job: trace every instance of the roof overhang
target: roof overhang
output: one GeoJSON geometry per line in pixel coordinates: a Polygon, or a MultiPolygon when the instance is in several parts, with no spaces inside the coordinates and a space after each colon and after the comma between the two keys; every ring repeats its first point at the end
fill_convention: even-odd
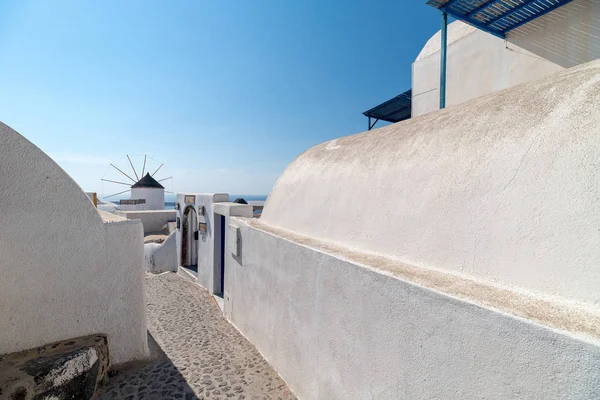
{"type": "Polygon", "coordinates": [[[574,0],[428,0],[427,4],[436,8],[455,18],[496,36],[503,38],[512,30],[517,28],[556,9],[569,3],[574,0]]]}
{"type": "Polygon", "coordinates": [[[363,115],[378,120],[395,123],[411,118],[412,98],[412,89],[410,89],[405,92],[387,101],[364,112],[363,115]]]}

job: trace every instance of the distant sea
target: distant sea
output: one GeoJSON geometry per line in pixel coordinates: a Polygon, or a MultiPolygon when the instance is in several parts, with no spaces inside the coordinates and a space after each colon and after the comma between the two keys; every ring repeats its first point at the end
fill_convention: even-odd
{"type": "MultiPolygon", "coordinates": [[[[230,201],[233,201],[238,198],[242,198],[248,201],[266,201],[267,195],[236,195],[232,194],[230,197],[230,201]]],[[[169,201],[165,201],[165,209],[174,209],[176,201],[174,195],[165,195],[165,199],[169,201]]],[[[112,202],[119,205],[119,200],[113,200],[112,202]]]]}

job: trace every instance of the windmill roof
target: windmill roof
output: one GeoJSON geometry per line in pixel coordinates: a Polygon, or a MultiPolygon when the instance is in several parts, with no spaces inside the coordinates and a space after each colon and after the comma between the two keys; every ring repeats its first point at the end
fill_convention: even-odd
{"type": "Polygon", "coordinates": [[[131,188],[159,188],[164,189],[164,187],[148,173],[142,178],[138,182],[131,186],[131,188]]]}

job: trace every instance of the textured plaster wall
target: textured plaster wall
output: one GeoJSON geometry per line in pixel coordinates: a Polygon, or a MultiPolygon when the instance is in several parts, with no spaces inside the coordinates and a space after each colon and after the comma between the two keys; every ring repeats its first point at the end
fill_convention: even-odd
{"type": "Polygon", "coordinates": [[[438,268],[550,294],[600,304],[600,241],[597,236],[600,223],[600,190],[597,171],[600,158],[600,112],[600,60],[453,107],[382,128],[320,144],[303,153],[288,166],[275,185],[265,205],[261,220],[268,225],[342,244],[350,248],[388,255],[411,264],[438,268]]]}
{"type": "Polygon", "coordinates": [[[116,214],[131,220],[139,220],[142,222],[145,234],[149,233],[162,231],[166,226],[168,222],[175,221],[177,214],[176,210],[146,210],[142,211],[116,211],[116,214]]]}
{"type": "Polygon", "coordinates": [[[164,202],[164,189],[156,188],[132,188],[131,191],[130,199],[146,199],[146,210],[164,210],[165,207],[164,202]]]}
{"type": "MultiPolygon", "coordinates": [[[[459,21],[450,24],[448,30],[447,91],[446,105],[453,105],[547,75],[553,72],[585,63],[600,58],[600,0],[576,0],[510,32],[505,40],[493,36],[459,21]]],[[[414,63],[412,84],[413,96],[413,117],[439,109],[440,32],[437,32],[426,44],[414,63]]]]}
{"type": "MultiPolygon", "coordinates": [[[[459,20],[449,24],[449,40],[447,60],[447,87],[446,102],[447,106],[458,104],[474,98],[526,82],[563,69],[560,65],[541,57],[513,44],[508,45],[505,41],[492,35],[471,27],[459,20]]],[[[428,113],[439,109],[440,55],[440,33],[438,32],[429,41],[413,65],[412,86],[412,111],[413,117],[428,113]]]]}
{"type": "MultiPolygon", "coordinates": [[[[195,196],[195,200],[193,204],[194,212],[198,213],[198,206],[204,206],[205,210],[205,216],[198,215],[198,223],[206,223],[207,231],[206,233],[199,232],[198,239],[196,243],[198,251],[198,275],[197,282],[214,294],[215,280],[213,267],[215,256],[215,230],[213,204],[219,202],[229,202],[229,194],[201,193],[183,194],[179,193],[176,200],[180,205],[180,209],[176,211],[179,218],[183,219],[183,213],[187,205],[184,201],[186,195],[191,195],[195,196]]],[[[182,230],[178,229],[176,234],[178,263],[181,259],[181,250],[182,242],[181,238],[182,230]]],[[[198,230],[198,225],[193,229],[198,230]]]]}
{"type": "Polygon", "coordinates": [[[0,327],[0,354],[22,350],[52,342],[90,334],[103,333],[108,335],[111,362],[120,363],[145,357],[147,353],[146,324],[143,278],[143,231],[140,221],[120,221],[104,223],[88,197],[69,176],[39,149],[6,125],[0,124],[0,252],[0,327]]]}
{"type": "Polygon", "coordinates": [[[230,224],[240,228],[241,258],[227,257],[225,288],[225,313],[231,321],[260,351],[301,399],[484,399],[600,399],[600,348],[597,341],[577,339],[567,333],[547,328],[497,310],[459,299],[371,268],[255,228],[247,222],[260,226],[257,221],[230,218],[230,224]]]}
{"type": "Polygon", "coordinates": [[[176,233],[174,230],[162,244],[152,243],[148,243],[144,245],[146,270],[153,273],[170,272],[177,272],[178,270],[177,248],[176,239],[176,233]]]}

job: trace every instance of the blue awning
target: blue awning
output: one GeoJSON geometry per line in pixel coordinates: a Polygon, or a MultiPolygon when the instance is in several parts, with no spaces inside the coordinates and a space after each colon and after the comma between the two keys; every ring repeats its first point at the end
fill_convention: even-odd
{"type": "Polygon", "coordinates": [[[405,92],[363,113],[367,117],[394,123],[408,119],[411,117],[412,98],[412,90],[410,89],[405,92]]]}
{"type": "Polygon", "coordinates": [[[574,0],[430,0],[426,3],[448,14],[457,19],[467,23],[475,27],[499,37],[505,38],[506,34],[512,30],[562,6],[574,0]]]}

